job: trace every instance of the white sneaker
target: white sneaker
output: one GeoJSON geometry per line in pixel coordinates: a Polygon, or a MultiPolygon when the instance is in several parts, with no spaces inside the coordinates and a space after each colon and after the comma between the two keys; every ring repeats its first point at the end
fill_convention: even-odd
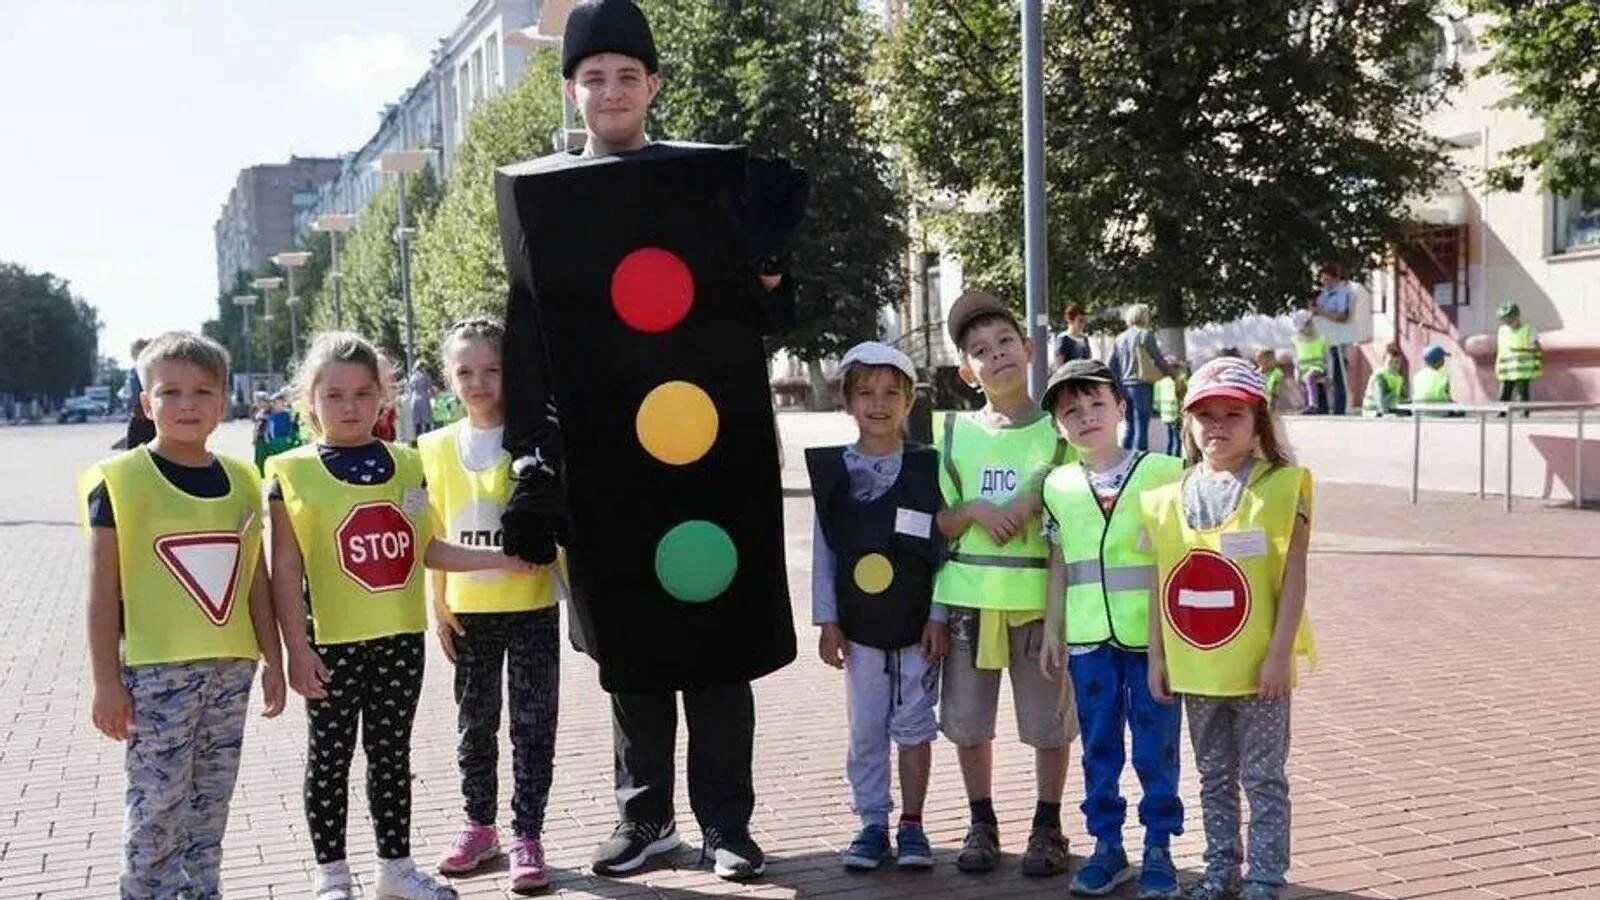
{"type": "Polygon", "coordinates": [[[376,880],[377,897],[392,900],[456,900],[458,893],[454,888],[439,882],[407,861],[384,860],[378,865],[376,880]]]}
{"type": "Polygon", "coordinates": [[[352,878],[347,861],[342,860],[318,866],[314,895],[315,900],[352,900],[353,896],[352,878]]]}

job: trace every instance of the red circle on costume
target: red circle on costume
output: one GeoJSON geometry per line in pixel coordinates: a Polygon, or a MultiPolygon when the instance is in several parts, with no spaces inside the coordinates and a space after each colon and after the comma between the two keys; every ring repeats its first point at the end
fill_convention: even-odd
{"type": "Polygon", "coordinates": [[[1200,649],[1213,649],[1226,644],[1238,636],[1249,616],[1252,600],[1249,583],[1241,569],[1232,561],[1212,551],[1197,549],[1190,551],[1168,577],[1163,589],[1163,605],[1167,621],[1184,641],[1200,649]]]}
{"type": "Polygon", "coordinates": [[[648,247],[630,252],[616,267],[611,278],[611,298],[614,308],[621,319],[635,330],[651,333],[664,332],[674,327],[684,319],[693,303],[694,295],[693,277],[686,263],[676,255],[662,248],[648,247]]]}

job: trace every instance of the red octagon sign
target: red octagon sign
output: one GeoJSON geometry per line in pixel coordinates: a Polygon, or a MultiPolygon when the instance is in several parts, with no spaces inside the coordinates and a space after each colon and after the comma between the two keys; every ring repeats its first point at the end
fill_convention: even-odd
{"type": "Polygon", "coordinates": [[[349,576],[372,592],[386,592],[401,589],[408,583],[416,563],[416,539],[412,523],[394,503],[387,501],[374,501],[357,505],[346,517],[335,532],[341,569],[349,576]]]}
{"type": "Polygon", "coordinates": [[[1184,641],[1200,649],[1209,650],[1227,644],[1239,634],[1249,617],[1253,599],[1247,578],[1234,562],[1210,550],[1196,549],[1190,551],[1169,575],[1163,590],[1163,604],[1167,621],[1184,641]]]}

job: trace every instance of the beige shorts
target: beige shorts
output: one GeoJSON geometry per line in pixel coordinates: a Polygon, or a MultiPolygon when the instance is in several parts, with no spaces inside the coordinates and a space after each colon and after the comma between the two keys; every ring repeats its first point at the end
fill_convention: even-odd
{"type": "MultiPolygon", "coordinates": [[[[1078,735],[1078,724],[1070,678],[1064,670],[1054,678],[1045,676],[1039,665],[1045,623],[1041,620],[1010,629],[1009,641],[1010,663],[1007,670],[1011,685],[1018,735],[1022,743],[1037,749],[1056,749],[1067,746],[1078,735]]],[[[989,742],[995,738],[1001,671],[976,668],[978,610],[953,606],[949,612],[950,650],[944,663],[940,713],[941,729],[947,738],[959,746],[972,746],[989,742]]]]}

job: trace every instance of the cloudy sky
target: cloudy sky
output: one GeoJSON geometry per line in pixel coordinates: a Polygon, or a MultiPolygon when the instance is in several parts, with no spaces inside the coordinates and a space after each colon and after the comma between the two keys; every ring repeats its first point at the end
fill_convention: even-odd
{"type": "Polygon", "coordinates": [[[374,131],[380,109],[421,77],[430,50],[471,6],[469,0],[166,0],[0,0],[0,85],[4,85],[0,153],[0,259],[56,273],[99,310],[105,324],[101,351],[125,359],[132,338],[170,328],[195,328],[214,315],[216,286],[212,226],[240,168],[299,155],[336,155],[357,148],[374,131]]]}

